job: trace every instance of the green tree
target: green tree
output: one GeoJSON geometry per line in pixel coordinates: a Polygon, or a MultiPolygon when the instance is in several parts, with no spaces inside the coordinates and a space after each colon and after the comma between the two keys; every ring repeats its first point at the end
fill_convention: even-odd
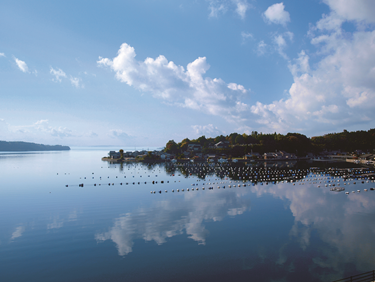
{"type": "Polygon", "coordinates": [[[169,140],[167,144],[166,145],[165,152],[168,153],[174,154],[178,152],[178,147],[174,140],[169,140]]]}
{"type": "Polygon", "coordinates": [[[191,142],[188,138],[184,138],[186,139],[182,140],[180,144],[178,145],[180,145],[180,149],[183,151],[186,151],[188,147],[188,146],[191,142]]]}
{"type": "Polygon", "coordinates": [[[245,143],[245,137],[244,139],[243,135],[237,135],[235,139],[235,144],[236,144],[240,145],[245,143]]]}

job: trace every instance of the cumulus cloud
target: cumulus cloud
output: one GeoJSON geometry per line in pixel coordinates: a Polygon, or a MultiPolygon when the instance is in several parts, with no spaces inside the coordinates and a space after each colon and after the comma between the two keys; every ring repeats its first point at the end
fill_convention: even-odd
{"type": "Polygon", "coordinates": [[[291,41],[293,40],[294,34],[291,32],[286,32],[282,35],[283,34],[276,34],[273,36],[273,40],[276,46],[276,50],[284,59],[289,60],[289,59],[284,50],[287,46],[287,42],[286,42],[285,38],[287,38],[291,41]]]}
{"type": "Polygon", "coordinates": [[[48,139],[49,141],[51,137],[55,137],[61,139],[74,136],[73,131],[65,127],[59,126],[50,126],[48,120],[39,120],[34,123],[26,125],[12,125],[5,121],[0,119],[0,139],[7,140],[15,140],[19,139],[31,142],[41,142],[37,140],[48,139]]]}
{"type": "Polygon", "coordinates": [[[277,24],[280,24],[285,26],[289,21],[290,23],[290,17],[289,12],[285,11],[285,7],[282,1],[281,3],[277,3],[270,6],[266,10],[263,15],[266,22],[277,24]]]}
{"type": "Polygon", "coordinates": [[[26,73],[27,71],[28,73],[28,68],[27,64],[23,61],[18,59],[19,58],[14,58],[15,61],[18,67],[21,71],[26,73]]]}
{"type": "Polygon", "coordinates": [[[0,57],[6,57],[4,53],[0,53],[0,57]]]}
{"type": "Polygon", "coordinates": [[[253,37],[254,36],[250,33],[246,32],[241,32],[242,42],[243,45],[248,39],[252,39],[253,37]]]}
{"type": "Polygon", "coordinates": [[[234,83],[229,83],[228,86],[229,89],[237,91],[240,91],[245,94],[246,92],[247,94],[247,91],[244,87],[244,86],[234,83]]]}
{"type": "Polygon", "coordinates": [[[62,79],[69,79],[70,83],[77,88],[84,88],[84,86],[82,83],[82,79],[77,77],[69,76],[61,69],[60,68],[56,69],[55,69],[51,67],[50,70],[50,74],[55,77],[52,80],[55,82],[62,82],[62,79]]]}
{"type": "Polygon", "coordinates": [[[71,84],[77,88],[84,88],[84,87],[81,83],[81,79],[76,77],[70,77],[70,80],[71,84]]]}
{"type": "Polygon", "coordinates": [[[64,138],[73,136],[72,131],[69,129],[65,127],[54,127],[49,125],[49,121],[47,120],[39,120],[32,125],[32,128],[42,132],[47,133],[54,137],[64,138]]]}
{"type": "Polygon", "coordinates": [[[371,0],[344,0],[346,1],[340,0],[323,0],[326,4],[330,6],[331,9],[341,17],[347,20],[352,21],[364,21],[368,23],[375,23],[375,19],[374,15],[375,9],[375,1],[371,0]]]}
{"type": "Polygon", "coordinates": [[[247,0],[233,0],[229,1],[217,0],[209,0],[209,6],[208,8],[210,12],[209,15],[210,18],[215,18],[219,16],[221,14],[225,14],[228,10],[229,9],[234,9],[235,13],[242,19],[245,19],[247,10],[253,7],[252,6],[252,5],[247,2],[247,0]]]}
{"type": "Polygon", "coordinates": [[[236,6],[236,13],[239,15],[241,19],[244,19],[246,16],[246,11],[252,6],[245,0],[232,0],[236,6]]]}
{"type": "MultiPolygon", "coordinates": [[[[250,91],[243,86],[235,83],[227,83],[219,78],[212,78],[205,76],[210,67],[205,57],[200,57],[188,64],[186,68],[168,60],[162,55],[156,58],[148,58],[143,61],[137,61],[134,48],[125,43],[121,45],[117,55],[112,59],[99,57],[98,65],[108,67],[114,72],[117,79],[143,92],[147,92],[168,104],[187,108],[218,116],[235,123],[238,128],[249,128],[249,124],[265,132],[277,132],[300,131],[306,134],[320,134],[340,128],[349,128],[359,124],[367,124],[374,125],[375,115],[375,32],[369,28],[349,32],[342,29],[342,23],[349,20],[355,23],[371,24],[367,13],[358,11],[348,12],[352,2],[343,2],[347,7],[334,8],[336,1],[326,1],[332,9],[329,15],[324,15],[309,32],[312,46],[316,48],[315,54],[310,50],[301,50],[296,58],[290,59],[285,51],[295,35],[291,32],[277,33],[272,35],[272,44],[268,45],[263,41],[259,41],[256,51],[260,56],[275,50],[288,61],[288,66],[293,78],[293,82],[288,91],[280,94],[287,96],[271,103],[256,101],[249,105],[250,91]],[[313,55],[315,62],[310,64],[313,55]]],[[[291,20],[282,2],[269,7],[263,16],[270,22],[284,24],[291,20]]],[[[361,0],[359,6],[370,9],[373,5],[361,0]]],[[[242,33],[243,37],[251,38],[250,34],[242,33]]],[[[223,2],[213,1],[217,4],[223,2]]]]}
{"type": "Polygon", "coordinates": [[[98,65],[108,67],[114,71],[117,79],[144,92],[152,93],[153,96],[179,106],[193,109],[203,111],[210,114],[222,116],[229,120],[233,120],[237,119],[239,114],[244,108],[240,98],[247,92],[242,85],[236,84],[226,84],[221,78],[203,77],[210,67],[205,57],[200,57],[188,64],[186,69],[182,66],[177,65],[173,62],[167,60],[162,54],[155,59],[151,58],[146,58],[144,62],[135,60],[136,54],[134,48],[125,43],[120,46],[117,57],[111,59],[99,57],[98,65]]]}
{"type": "Polygon", "coordinates": [[[210,12],[209,15],[210,18],[217,17],[220,13],[224,14],[227,10],[227,8],[225,4],[220,1],[210,0],[209,3],[209,8],[208,8],[210,12]]]}
{"type": "Polygon", "coordinates": [[[66,78],[67,77],[65,72],[60,69],[55,69],[51,67],[50,70],[50,74],[52,74],[55,78],[52,80],[56,82],[61,82],[62,80],[62,78],[66,78]]]}
{"type": "Polygon", "coordinates": [[[7,132],[5,133],[8,137],[7,140],[11,136],[23,136],[23,137],[27,136],[29,137],[38,135],[41,139],[42,135],[47,136],[57,137],[61,139],[67,137],[73,136],[72,131],[67,128],[63,127],[56,127],[49,125],[49,120],[40,120],[30,125],[15,126],[11,126],[7,124],[7,132]]]}
{"type": "Polygon", "coordinates": [[[215,137],[224,134],[217,126],[216,128],[213,124],[210,124],[206,125],[193,125],[192,127],[196,135],[199,136],[205,135],[207,137],[215,137]]]}
{"type": "Polygon", "coordinates": [[[267,46],[268,46],[262,39],[258,44],[257,49],[257,53],[259,56],[264,55],[267,51],[267,46]]]}
{"type": "MultiPolygon", "coordinates": [[[[317,53],[322,55],[322,59],[311,68],[309,61],[309,56],[306,51],[301,51],[296,59],[289,63],[289,68],[293,76],[294,81],[289,90],[289,97],[269,104],[258,102],[250,108],[253,113],[259,116],[258,123],[263,124],[266,129],[274,131],[301,130],[306,132],[306,128],[312,131],[323,128],[327,130],[358,124],[371,123],[375,118],[374,110],[375,98],[375,31],[353,31],[350,37],[347,32],[342,30],[341,26],[344,21],[356,19],[363,21],[367,19],[366,13],[355,12],[354,15],[342,12],[342,7],[337,10],[332,10],[329,16],[324,15],[310,31],[311,43],[317,47],[317,53]]],[[[274,41],[280,47],[279,53],[283,51],[282,47],[286,45],[285,41],[278,34],[274,41]]],[[[350,7],[350,1],[342,6],[350,7]]],[[[332,5],[338,1],[331,1],[332,5]]]]}
{"type": "Polygon", "coordinates": [[[135,139],[135,137],[120,129],[112,129],[111,131],[110,129],[109,136],[111,138],[116,139],[122,142],[127,142],[134,141],[135,139]]]}

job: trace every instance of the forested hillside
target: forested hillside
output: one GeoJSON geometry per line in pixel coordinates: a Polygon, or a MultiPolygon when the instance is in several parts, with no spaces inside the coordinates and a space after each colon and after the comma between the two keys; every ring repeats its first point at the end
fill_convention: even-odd
{"type": "Polygon", "coordinates": [[[372,152],[375,148],[375,129],[371,129],[367,131],[361,131],[349,132],[346,130],[340,133],[332,133],[320,136],[309,138],[302,134],[296,133],[289,133],[285,135],[275,133],[271,134],[264,134],[253,131],[251,135],[234,133],[226,136],[221,135],[214,138],[207,138],[204,136],[191,140],[187,138],[178,143],[171,139],[166,145],[165,151],[171,153],[180,154],[187,149],[188,144],[201,144],[203,153],[214,153],[221,152],[229,154],[233,156],[241,156],[251,151],[260,153],[276,151],[284,151],[302,156],[310,152],[315,154],[327,150],[339,150],[343,152],[352,152],[359,150],[372,152]],[[225,142],[229,146],[223,149],[217,149],[214,145],[221,141],[225,142]]]}

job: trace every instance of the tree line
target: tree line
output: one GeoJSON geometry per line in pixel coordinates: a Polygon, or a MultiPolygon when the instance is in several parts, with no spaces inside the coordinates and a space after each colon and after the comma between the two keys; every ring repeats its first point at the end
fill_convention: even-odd
{"type": "Polygon", "coordinates": [[[309,138],[302,134],[298,133],[289,133],[285,135],[276,133],[265,134],[254,131],[249,135],[245,133],[244,134],[232,133],[226,136],[221,135],[214,138],[207,138],[204,136],[191,140],[187,138],[178,143],[173,140],[169,140],[166,145],[164,151],[168,153],[176,154],[180,156],[186,151],[189,144],[200,144],[202,147],[202,153],[209,154],[211,153],[216,154],[221,153],[229,155],[233,157],[240,157],[251,152],[266,153],[264,152],[284,151],[295,154],[298,156],[304,156],[308,153],[316,154],[325,151],[337,150],[343,152],[352,152],[359,150],[372,153],[375,148],[375,129],[371,129],[367,131],[357,131],[349,132],[346,130],[340,133],[330,133],[322,136],[318,136],[309,138]],[[226,142],[228,148],[219,149],[213,146],[221,141],[226,142]]]}

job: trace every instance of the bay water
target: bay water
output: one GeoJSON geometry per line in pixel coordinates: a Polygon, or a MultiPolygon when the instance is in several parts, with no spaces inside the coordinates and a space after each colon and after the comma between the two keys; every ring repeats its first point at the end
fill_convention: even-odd
{"type": "Polygon", "coordinates": [[[138,163],[111,164],[101,160],[112,148],[74,148],[70,151],[50,152],[0,152],[0,281],[231,281],[330,281],[374,269],[375,261],[375,191],[370,190],[375,184],[370,178],[346,181],[333,173],[292,163],[272,164],[222,165],[189,163],[182,165],[160,163],[147,165],[138,163]],[[244,174],[262,170],[266,173],[271,170],[283,173],[300,169],[301,175],[295,182],[277,181],[244,182],[244,174]],[[341,192],[329,191],[333,184],[346,190],[341,192]]]}

